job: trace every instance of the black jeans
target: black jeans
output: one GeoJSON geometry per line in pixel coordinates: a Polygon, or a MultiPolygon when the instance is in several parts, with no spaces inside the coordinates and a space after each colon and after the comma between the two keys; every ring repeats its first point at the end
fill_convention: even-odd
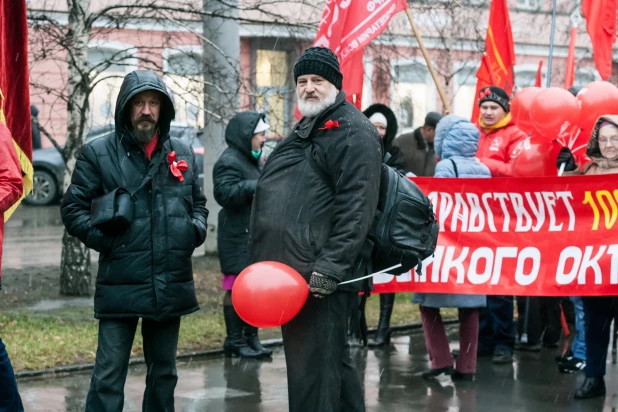
{"type": "Polygon", "coordinates": [[[357,295],[352,293],[337,292],[323,298],[316,298],[310,295],[304,306],[296,317],[282,327],[283,341],[287,368],[289,407],[289,412],[365,412],[365,407],[363,389],[346,340],[348,314],[357,304],[357,295]]]}
{"type": "Polygon", "coordinates": [[[15,375],[6,349],[1,339],[0,340],[0,411],[15,412],[23,412],[24,410],[18,390],[15,375]]]}
{"type": "Polygon", "coordinates": [[[586,364],[585,373],[586,377],[603,377],[606,373],[607,353],[610,340],[612,322],[618,314],[618,298],[605,296],[596,296],[592,297],[583,297],[585,317],[586,317],[586,333],[585,337],[586,347],[586,364]]]}
{"type": "MultiPolygon", "coordinates": [[[[124,398],[124,388],[128,370],[128,365],[132,346],[139,318],[128,318],[126,319],[103,319],[99,321],[98,345],[95,363],[86,405],[86,412],[119,412],[123,410],[124,398]]],[[[142,407],[143,412],[174,411],[174,391],[177,382],[176,359],[176,354],[180,323],[180,318],[174,318],[166,321],[158,322],[146,319],[142,319],[142,331],[144,355],[147,367],[146,386],[142,407]]]]}
{"type": "Polygon", "coordinates": [[[528,344],[533,345],[540,343],[551,344],[557,344],[560,339],[562,331],[560,316],[560,298],[554,297],[534,297],[517,297],[517,302],[518,320],[517,324],[519,338],[525,331],[526,308],[529,302],[527,329],[528,344]]]}
{"type": "Polygon", "coordinates": [[[479,351],[490,351],[496,349],[504,349],[512,351],[514,347],[515,338],[514,321],[514,304],[512,296],[493,296],[487,296],[487,307],[479,309],[479,340],[478,345],[479,351]]]}

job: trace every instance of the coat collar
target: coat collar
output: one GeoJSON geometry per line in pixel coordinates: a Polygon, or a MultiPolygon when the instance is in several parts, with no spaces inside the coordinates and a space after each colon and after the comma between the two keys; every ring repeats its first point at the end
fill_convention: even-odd
{"type": "Polygon", "coordinates": [[[340,91],[336,98],[335,102],[314,118],[312,119],[304,117],[301,119],[295,128],[294,131],[298,136],[304,139],[308,138],[312,133],[317,125],[319,125],[340,106],[346,103],[346,95],[344,91],[340,91]]]}

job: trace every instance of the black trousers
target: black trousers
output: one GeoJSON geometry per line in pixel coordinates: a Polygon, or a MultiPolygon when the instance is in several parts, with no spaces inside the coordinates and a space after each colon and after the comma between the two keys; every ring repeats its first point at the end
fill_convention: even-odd
{"type": "Polygon", "coordinates": [[[606,373],[606,368],[608,348],[610,340],[612,322],[618,315],[618,298],[609,296],[595,296],[593,297],[583,297],[584,308],[586,319],[586,333],[585,337],[586,347],[586,366],[585,371],[586,377],[603,377],[606,373]]]}
{"type": "Polygon", "coordinates": [[[357,295],[352,293],[337,292],[327,297],[317,298],[310,296],[298,315],[288,323],[282,326],[283,341],[287,368],[289,407],[289,412],[365,412],[365,407],[363,389],[346,340],[348,314],[357,304],[357,295]]]}
{"type": "Polygon", "coordinates": [[[527,328],[528,344],[536,344],[540,343],[551,344],[557,344],[560,339],[562,331],[560,316],[560,298],[554,297],[517,297],[518,322],[517,323],[518,335],[520,339],[525,329],[526,309],[529,302],[527,328]]]}
{"type": "MultiPolygon", "coordinates": [[[[138,318],[129,318],[125,319],[103,319],[99,321],[98,345],[95,363],[86,405],[86,412],[122,412],[124,402],[124,388],[128,370],[129,359],[138,322],[138,318]]],[[[180,323],[180,318],[174,318],[166,321],[158,322],[146,319],[142,320],[142,331],[144,355],[147,368],[146,385],[142,407],[143,411],[153,412],[174,411],[174,390],[177,383],[176,354],[180,323]]]]}

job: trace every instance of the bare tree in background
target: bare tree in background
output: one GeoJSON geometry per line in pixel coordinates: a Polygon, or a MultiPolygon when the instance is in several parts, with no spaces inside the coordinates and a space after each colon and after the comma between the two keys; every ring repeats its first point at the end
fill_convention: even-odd
{"type": "MultiPolygon", "coordinates": [[[[65,165],[63,188],[68,187],[78,154],[85,142],[89,127],[91,95],[98,85],[114,77],[123,78],[124,74],[105,74],[108,67],[136,66],[157,71],[175,85],[176,97],[187,102],[216,102],[214,110],[207,111],[207,115],[224,122],[237,111],[240,93],[255,97],[248,81],[240,75],[238,56],[233,60],[216,44],[193,27],[204,19],[222,22],[231,21],[249,24],[279,26],[293,31],[315,27],[318,23],[293,22],[286,16],[277,13],[277,1],[253,1],[240,6],[233,2],[229,3],[224,0],[208,1],[209,7],[204,7],[199,0],[135,0],[131,2],[106,3],[100,8],[96,9],[96,0],[66,0],[65,10],[55,10],[56,0],[29,2],[29,19],[31,27],[29,43],[31,62],[44,62],[66,68],[67,77],[61,85],[49,83],[45,75],[31,74],[31,89],[33,94],[41,93],[54,99],[53,106],[66,107],[67,113],[66,143],[61,152],[65,165]],[[136,45],[133,50],[122,50],[105,56],[95,63],[88,61],[88,46],[90,41],[95,40],[105,43],[114,31],[125,28],[137,21],[158,22],[167,28],[163,44],[136,45]],[[189,82],[185,76],[176,76],[177,68],[162,59],[163,50],[183,43],[179,39],[179,32],[190,33],[196,40],[191,44],[209,44],[213,51],[209,56],[218,55],[217,62],[226,61],[225,71],[205,58],[199,58],[200,73],[193,72],[189,82]],[[240,18],[238,11],[244,12],[240,18]],[[230,7],[238,9],[230,11],[230,7]]],[[[90,251],[78,240],[64,231],[62,243],[60,294],[76,296],[89,295],[92,288],[91,276],[90,251]]],[[[219,147],[206,147],[206,152],[221,152],[219,147]]],[[[315,7],[308,3],[301,3],[309,7],[315,7]]],[[[209,173],[204,180],[211,179],[209,173]]]]}

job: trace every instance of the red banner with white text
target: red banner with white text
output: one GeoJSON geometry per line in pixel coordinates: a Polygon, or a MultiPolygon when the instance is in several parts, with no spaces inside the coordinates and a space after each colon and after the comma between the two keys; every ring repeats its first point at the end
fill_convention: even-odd
{"type": "Polygon", "coordinates": [[[373,277],[376,293],[397,292],[426,292],[529,296],[563,296],[618,295],[618,182],[613,175],[597,176],[526,178],[456,179],[420,178],[413,179],[432,201],[440,226],[438,245],[433,256],[424,261],[419,275],[416,270],[399,276],[385,274],[373,277]]]}

